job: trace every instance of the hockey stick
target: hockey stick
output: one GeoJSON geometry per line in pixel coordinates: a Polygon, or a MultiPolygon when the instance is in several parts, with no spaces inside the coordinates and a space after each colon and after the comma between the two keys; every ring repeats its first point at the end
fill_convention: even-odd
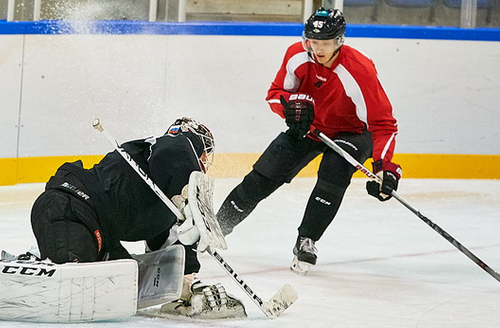
{"type": "MultiPolygon", "coordinates": [[[[253,291],[225,261],[216,250],[212,251],[208,246],[207,251],[224,269],[247,295],[259,308],[268,318],[276,318],[290,306],[298,297],[296,292],[290,285],[286,284],[267,302],[263,302],[253,291]]],[[[102,133],[125,160],[138,174],[178,218],[183,218],[179,210],[163,192],[148,176],[131,157],[106,130],[105,131],[99,119],[97,117],[92,124],[95,129],[102,133]]]]}
{"type": "MultiPolygon", "coordinates": [[[[393,189],[391,195],[403,205],[433,229],[465,255],[495,279],[500,282],[500,275],[475,255],[443,229],[428,218],[423,213],[413,206],[395,191],[393,189]]],[[[352,165],[368,177],[381,183],[381,179],[375,174],[365,167],[328,137],[316,128],[312,133],[316,136],[345,159],[352,165]]]]}
{"type": "Polygon", "coordinates": [[[208,251],[221,266],[233,279],[247,295],[259,308],[266,316],[272,319],[276,318],[297,300],[298,296],[296,292],[291,285],[285,284],[269,301],[265,302],[258,296],[253,291],[243,279],[239,277],[239,274],[235,272],[232,268],[222,257],[216,250],[207,249],[208,251]]]}

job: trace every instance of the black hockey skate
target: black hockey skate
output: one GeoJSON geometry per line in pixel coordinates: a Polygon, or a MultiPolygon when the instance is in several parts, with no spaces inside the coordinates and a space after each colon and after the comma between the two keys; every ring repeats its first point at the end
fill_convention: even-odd
{"type": "Polygon", "coordinates": [[[308,271],[311,266],[316,264],[317,260],[317,250],[315,246],[315,242],[310,238],[306,237],[298,236],[295,246],[293,250],[294,258],[290,267],[292,271],[300,275],[306,275],[308,271]]]}

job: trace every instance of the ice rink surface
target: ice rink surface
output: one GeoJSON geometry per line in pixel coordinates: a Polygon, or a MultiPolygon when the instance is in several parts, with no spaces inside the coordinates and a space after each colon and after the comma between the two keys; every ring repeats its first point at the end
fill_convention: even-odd
{"type": "MultiPolygon", "coordinates": [[[[287,327],[383,327],[488,328],[500,326],[500,283],[474,263],[415,215],[395,200],[382,203],[367,195],[364,186],[365,179],[354,179],[347,193],[339,214],[317,245],[318,251],[318,264],[305,276],[299,276],[289,270],[297,229],[314,180],[309,178],[298,178],[289,185],[284,186],[267,199],[227,238],[229,250],[219,252],[262,300],[267,300],[287,282],[298,291],[299,299],[277,319],[271,320],[266,317],[208,254],[201,254],[202,270],[200,276],[205,283],[221,282],[229,292],[242,300],[246,306],[248,318],[241,320],[197,320],[186,318],[154,319],[137,316],[122,320],[75,325],[79,327],[121,328],[126,327],[287,327]]],[[[500,180],[424,180],[402,179],[398,192],[412,204],[496,271],[500,271],[500,180]]],[[[29,223],[30,206],[43,188],[44,184],[21,184],[0,187],[0,247],[15,254],[25,252],[35,241],[29,223]]],[[[216,209],[240,179],[216,179],[214,201],[216,209]]],[[[0,327],[61,327],[66,325],[56,324],[24,323],[0,321],[0,327]]],[[[133,252],[142,253],[143,243],[126,243],[126,247],[133,252]]]]}

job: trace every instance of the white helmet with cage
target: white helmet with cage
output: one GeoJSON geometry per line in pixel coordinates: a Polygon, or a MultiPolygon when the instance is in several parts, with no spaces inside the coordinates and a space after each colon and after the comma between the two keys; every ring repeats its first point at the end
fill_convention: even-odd
{"type": "Polygon", "coordinates": [[[177,135],[175,134],[181,133],[190,132],[197,136],[201,140],[203,147],[203,152],[200,159],[206,171],[213,163],[214,159],[214,153],[215,143],[213,135],[209,129],[205,125],[200,123],[194,119],[187,117],[183,117],[176,120],[167,130],[166,134],[177,135]]]}

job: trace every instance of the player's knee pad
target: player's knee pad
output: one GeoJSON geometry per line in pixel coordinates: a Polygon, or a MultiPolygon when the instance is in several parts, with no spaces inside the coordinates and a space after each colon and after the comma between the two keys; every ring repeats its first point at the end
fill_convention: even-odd
{"type": "Polygon", "coordinates": [[[282,184],[276,181],[271,180],[252,170],[234,190],[228,196],[225,203],[231,202],[232,206],[237,212],[246,213],[250,213],[260,201],[266,198],[282,184]]]}
{"type": "Polygon", "coordinates": [[[341,191],[347,189],[351,182],[352,176],[356,170],[353,166],[343,159],[341,162],[336,162],[322,163],[318,175],[318,180],[317,185],[319,188],[326,189],[341,191]]]}
{"type": "Polygon", "coordinates": [[[348,181],[347,179],[343,179],[339,181],[335,180],[331,181],[327,181],[319,178],[314,188],[313,192],[315,191],[319,192],[323,194],[326,194],[334,196],[339,196],[344,194],[346,190],[350,183],[350,178],[348,181]]]}

